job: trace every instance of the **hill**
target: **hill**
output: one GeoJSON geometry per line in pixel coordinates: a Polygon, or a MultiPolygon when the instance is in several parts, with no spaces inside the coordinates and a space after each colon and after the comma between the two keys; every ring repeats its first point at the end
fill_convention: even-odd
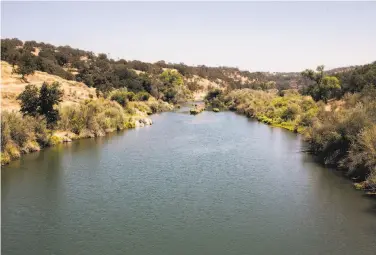
{"type": "Polygon", "coordinates": [[[182,63],[168,63],[161,61],[154,63],[141,62],[136,60],[130,61],[122,59],[109,59],[106,54],[95,54],[91,52],[73,48],[69,46],[55,46],[47,43],[32,41],[22,41],[15,39],[1,39],[1,60],[10,64],[3,68],[10,72],[10,66],[14,66],[19,76],[12,76],[6,72],[3,80],[14,78],[13,82],[8,84],[20,84],[20,79],[25,75],[30,83],[43,81],[45,75],[49,74],[62,78],[65,84],[85,84],[103,94],[108,93],[112,90],[125,87],[132,92],[146,91],[156,98],[175,103],[189,99],[202,100],[204,95],[212,88],[231,89],[249,88],[266,90],[272,88],[282,89],[293,88],[298,88],[300,78],[299,73],[269,73],[244,71],[230,67],[209,67],[204,65],[194,66],[189,66],[182,63]],[[167,79],[161,78],[162,73],[174,70],[181,76],[183,88],[179,91],[174,88],[166,88],[167,79]],[[79,83],[69,83],[74,80],[79,83]],[[36,71],[35,75],[30,75],[36,71]]]}
{"type": "Polygon", "coordinates": [[[54,82],[59,82],[64,93],[62,105],[66,105],[77,104],[83,100],[91,98],[96,98],[95,88],[90,88],[81,82],[73,81],[69,81],[58,76],[49,74],[45,72],[37,71],[27,77],[28,83],[22,80],[21,75],[13,73],[13,67],[8,63],[4,61],[1,61],[1,82],[0,86],[1,90],[1,108],[8,111],[15,110],[19,111],[20,107],[19,103],[16,99],[19,94],[25,89],[25,86],[31,83],[39,87],[45,82],[51,83],[54,82]]]}

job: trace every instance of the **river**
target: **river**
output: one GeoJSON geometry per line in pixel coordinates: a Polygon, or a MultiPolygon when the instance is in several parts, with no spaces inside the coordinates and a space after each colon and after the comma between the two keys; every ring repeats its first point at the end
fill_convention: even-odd
{"type": "Polygon", "coordinates": [[[227,254],[375,254],[376,240],[376,203],[351,187],[350,182],[335,172],[324,168],[314,162],[312,157],[302,152],[304,144],[299,136],[279,128],[273,128],[230,112],[213,113],[205,112],[194,117],[184,112],[170,112],[152,116],[154,125],[143,128],[115,133],[104,137],[76,141],[27,155],[3,168],[2,173],[2,254],[12,255],[75,254],[101,255],[106,254],[227,254]]]}

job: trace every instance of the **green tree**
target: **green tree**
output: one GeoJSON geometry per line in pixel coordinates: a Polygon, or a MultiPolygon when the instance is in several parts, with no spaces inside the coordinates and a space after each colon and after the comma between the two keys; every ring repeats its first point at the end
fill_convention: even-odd
{"type": "Polygon", "coordinates": [[[21,107],[20,111],[25,115],[35,116],[38,114],[39,102],[39,93],[38,88],[34,85],[27,85],[24,90],[17,98],[17,100],[20,100],[21,107]]]}
{"type": "Polygon", "coordinates": [[[62,101],[63,92],[60,88],[60,84],[57,82],[52,83],[51,85],[45,82],[44,82],[40,90],[39,103],[39,110],[40,114],[44,115],[46,118],[48,125],[51,125],[55,123],[59,118],[59,113],[57,109],[55,109],[55,105],[62,101]]]}
{"type": "Polygon", "coordinates": [[[166,70],[160,75],[160,79],[166,84],[164,85],[173,86],[179,86],[183,85],[183,79],[182,75],[178,72],[174,70],[166,70]]]}
{"type": "Polygon", "coordinates": [[[158,90],[163,93],[164,97],[163,98],[165,101],[172,102],[176,103],[178,100],[178,92],[180,88],[184,84],[182,75],[178,72],[175,70],[165,70],[159,77],[163,84],[163,86],[158,90]]]}
{"type": "Polygon", "coordinates": [[[317,67],[316,71],[308,69],[302,72],[301,75],[305,78],[313,82],[313,84],[309,85],[306,93],[310,95],[317,101],[322,100],[326,103],[332,96],[335,91],[340,89],[340,83],[337,77],[333,76],[328,76],[324,74],[324,66],[322,65],[317,67]]]}
{"type": "Polygon", "coordinates": [[[20,61],[21,57],[21,55],[20,51],[16,50],[12,50],[8,53],[8,57],[7,60],[12,66],[14,68],[16,64],[20,61]]]}
{"type": "Polygon", "coordinates": [[[30,53],[25,53],[21,55],[20,59],[17,64],[18,64],[18,67],[14,69],[15,72],[21,75],[23,80],[26,81],[25,75],[29,75],[34,73],[36,69],[35,57],[30,53]]]}

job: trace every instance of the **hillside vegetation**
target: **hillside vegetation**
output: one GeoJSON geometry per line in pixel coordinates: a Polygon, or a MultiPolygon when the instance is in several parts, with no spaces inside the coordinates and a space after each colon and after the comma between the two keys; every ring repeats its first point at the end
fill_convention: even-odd
{"type": "Polygon", "coordinates": [[[8,62],[19,76],[26,81],[34,82],[30,75],[37,71],[43,72],[57,76],[67,80],[82,82],[88,86],[96,88],[98,92],[105,95],[114,89],[126,87],[130,91],[136,92],[145,91],[158,99],[163,99],[173,101],[184,101],[185,99],[177,88],[164,89],[165,81],[161,76],[165,71],[176,70],[182,77],[182,86],[190,91],[193,97],[200,98],[212,87],[238,89],[242,88],[263,89],[278,88],[276,89],[296,88],[301,78],[298,73],[269,73],[242,71],[237,68],[227,67],[189,66],[182,63],[168,63],[161,61],[154,63],[148,63],[135,60],[129,61],[122,59],[109,59],[106,54],[95,54],[91,52],[72,48],[68,46],[56,46],[46,43],[40,43],[33,41],[24,42],[14,39],[1,39],[1,60],[8,62]]]}
{"type": "Polygon", "coordinates": [[[91,98],[96,98],[96,93],[95,88],[90,88],[82,82],[73,81],[69,81],[62,78],[58,76],[49,74],[45,72],[37,71],[30,75],[28,75],[28,83],[21,79],[21,75],[13,72],[13,67],[8,63],[4,61],[1,61],[1,109],[10,111],[15,110],[19,111],[20,107],[19,102],[16,98],[25,88],[29,84],[33,84],[41,88],[43,82],[53,83],[54,82],[59,82],[64,93],[63,98],[62,104],[65,105],[77,104],[83,100],[91,98]]]}
{"type": "Polygon", "coordinates": [[[368,190],[368,194],[376,195],[376,62],[370,64],[353,68],[337,73],[324,72],[323,66],[318,67],[316,71],[306,70],[301,74],[306,84],[300,92],[293,90],[278,91],[274,90],[265,91],[248,89],[230,90],[223,91],[217,89],[210,91],[206,97],[207,106],[214,108],[232,110],[270,125],[281,127],[296,132],[302,133],[309,144],[310,150],[324,164],[336,167],[344,171],[348,176],[353,178],[357,183],[356,187],[368,190]]]}
{"type": "MultiPolygon", "coordinates": [[[[75,104],[59,104],[63,99],[63,92],[59,83],[55,82],[51,84],[43,83],[40,87],[33,85],[27,85],[22,93],[17,98],[20,103],[20,111],[3,111],[1,117],[1,164],[7,164],[12,160],[17,159],[23,154],[39,150],[44,147],[52,146],[64,142],[69,142],[75,139],[102,136],[109,132],[131,128],[140,127],[153,124],[147,116],[152,113],[171,110],[174,106],[150,96],[141,93],[133,94],[132,98],[126,98],[122,104],[119,104],[117,98],[112,96],[108,99],[102,97],[98,99],[90,98],[75,104]]],[[[132,94],[124,90],[122,91],[112,91],[113,95],[120,92],[132,95],[132,94]]]]}

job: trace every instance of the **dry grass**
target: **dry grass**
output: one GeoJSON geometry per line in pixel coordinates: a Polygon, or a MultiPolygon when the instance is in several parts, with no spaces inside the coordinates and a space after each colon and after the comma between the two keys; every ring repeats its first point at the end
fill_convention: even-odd
{"type": "Polygon", "coordinates": [[[95,99],[96,97],[95,88],[89,88],[84,84],[79,82],[66,80],[58,76],[53,75],[43,72],[37,71],[32,75],[27,76],[28,83],[26,83],[22,80],[20,75],[16,74],[12,74],[12,66],[8,63],[4,61],[1,61],[1,82],[0,86],[1,90],[1,109],[10,111],[13,110],[19,110],[20,106],[18,101],[16,99],[19,94],[23,91],[26,85],[30,84],[34,84],[39,87],[45,82],[51,83],[55,81],[61,83],[61,88],[64,92],[63,100],[62,105],[69,105],[76,104],[86,99],[89,99],[91,94],[95,99]]]}
{"type": "Polygon", "coordinates": [[[327,104],[325,105],[324,110],[327,112],[333,111],[337,112],[344,107],[345,103],[345,101],[343,100],[339,100],[331,99],[333,100],[329,100],[327,104]]]}
{"type": "Polygon", "coordinates": [[[210,89],[216,88],[220,88],[221,86],[222,80],[217,79],[219,80],[216,82],[214,82],[196,75],[192,75],[194,76],[191,78],[186,79],[186,82],[196,82],[199,86],[203,88],[204,89],[194,92],[193,95],[194,101],[200,101],[204,100],[205,97],[210,89]]]}

